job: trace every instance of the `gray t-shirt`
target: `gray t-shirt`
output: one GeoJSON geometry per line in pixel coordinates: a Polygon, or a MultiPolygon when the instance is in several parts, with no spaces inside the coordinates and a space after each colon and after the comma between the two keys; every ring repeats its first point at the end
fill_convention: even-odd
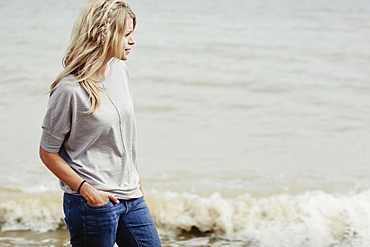
{"type": "MultiPolygon", "coordinates": [[[[101,99],[101,104],[97,111],[91,114],[83,113],[89,110],[91,105],[87,94],[72,75],[62,79],[50,93],[48,108],[42,125],[43,129],[40,146],[49,152],[58,154],[84,179],[96,189],[110,192],[119,199],[128,199],[142,197],[139,187],[139,176],[135,167],[136,163],[136,126],[134,112],[131,83],[128,71],[124,62],[115,58],[110,61],[110,73],[98,85],[106,90],[100,93],[101,99]]],[[[69,194],[78,194],[61,181],[60,187],[69,194]]]]}

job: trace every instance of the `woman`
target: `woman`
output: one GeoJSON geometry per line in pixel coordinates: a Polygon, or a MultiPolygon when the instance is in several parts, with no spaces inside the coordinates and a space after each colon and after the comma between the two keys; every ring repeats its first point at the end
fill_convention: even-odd
{"type": "Polygon", "coordinates": [[[130,78],[125,63],[121,60],[126,60],[135,42],[132,35],[136,25],[136,16],[127,4],[122,0],[90,0],[83,7],[74,26],[69,47],[63,60],[63,70],[51,86],[48,108],[42,126],[43,130],[40,147],[40,156],[43,162],[60,180],[60,186],[65,191],[63,205],[66,223],[70,233],[72,246],[84,246],[111,247],[116,243],[120,246],[143,246],[154,247],[161,246],[156,228],[144,199],[136,162],[136,128],[130,78]]]}

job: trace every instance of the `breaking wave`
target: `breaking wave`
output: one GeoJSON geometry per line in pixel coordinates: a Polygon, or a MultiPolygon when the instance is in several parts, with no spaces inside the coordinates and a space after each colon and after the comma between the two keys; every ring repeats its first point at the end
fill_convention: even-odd
{"type": "MultiPolygon", "coordinates": [[[[344,194],[335,194],[318,190],[296,195],[286,194],[278,194],[265,197],[255,197],[249,194],[244,194],[231,198],[216,194],[205,196],[197,194],[166,192],[152,192],[147,194],[146,199],[161,233],[182,234],[187,233],[225,239],[232,241],[242,241],[248,243],[248,246],[279,247],[287,246],[314,247],[345,246],[361,247],[370,246],[370,190],[356,191],[344,194]]],[[[18,196],[9,196],[9,192],[0,196],[0,226],[2,231],[17,230],[30,230],[40,232],[51,231],[64,227],[61,198],[55,196],[51,197],[46,193],[41,195],[36,193],[32,194],[18,193],[18,196]]]]}
{"type": "Polygon", "coordinates": [[[291,246],[309,247],[332,246],[370,246],[370,190],[359,192],[354,192],[346,194],[333,194],[322,191],[312,191],[297,195],[279,194],[267,197],[257,198],[249,194],[245,194],[232,198],[226,198],[217,193],[206,197],[194,194],[160,193],[149,198],[154,218],[159,227],[170,231],[204,233],[231,240],[239,240],[249,242],[251,246],[291,246]]]}

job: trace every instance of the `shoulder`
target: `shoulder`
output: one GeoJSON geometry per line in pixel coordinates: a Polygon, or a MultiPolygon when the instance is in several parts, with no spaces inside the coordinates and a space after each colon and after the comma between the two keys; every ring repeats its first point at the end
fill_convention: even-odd
{"type": "Polygon", "coordinates": [[[73,94],[77,94],[80,93],[82,88],[81,88],[80,84],[72,74],[61,79],[53,89],[51,90],[50,95],[55,94],[59,94],[57,95],[64,94],[69,95],[73,94]]]}

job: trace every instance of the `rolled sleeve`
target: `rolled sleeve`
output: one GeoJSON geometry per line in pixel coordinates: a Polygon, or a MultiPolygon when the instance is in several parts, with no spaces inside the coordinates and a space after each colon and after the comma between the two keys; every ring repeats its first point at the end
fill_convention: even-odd
{"type": "Polygon", "coordinates": [[[75,110],[73,85],[68,85],[67,82],[61,82],[51,91],[49,99],[48,107],[42,126],[43,131],[41,137],[40,146],[47,151],[53,153],[57,153],[60,149],[67,136],[71,129],[72,118],[72,114],[75,110]]]}
{"type": "Polygon", "coordinates": [[[48,152],[53,153],[58,153],[64,141],[64,139],[61,139],[54,136],[50,133],[47,129],[43,128],[40,144],[41,147],[48,152]]]}

